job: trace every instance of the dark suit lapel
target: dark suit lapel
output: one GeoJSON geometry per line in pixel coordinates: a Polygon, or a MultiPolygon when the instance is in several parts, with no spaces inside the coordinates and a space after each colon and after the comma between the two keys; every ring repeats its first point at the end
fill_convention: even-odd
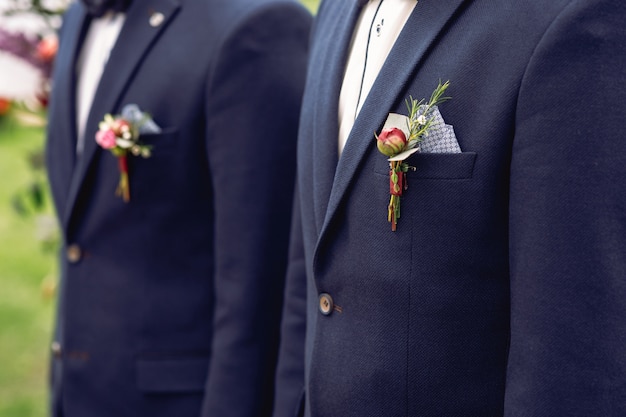
{"type": "MultiPolygon", "coordinates": [[[[421,60],[438,35],[462,3],[471,0],[449,0],[444,2],[435,0],[421,0],[417,5],[396,42],[378,76],[354,124],[338,164],[320,240],[321,240],[352,180],[359,164],[368,151],[375,148],[374,133],[380,129],[390,111],[397,103],[406,99],[406,86],[418,69],[421,60]]],[[[430,80],[433,90],[439,80],[430,80]]]]}
{"type": "Polygon", "coordinates": [[[70,184],[75,163],[76,141],[77,129],[75,116],[76,112],[76,79],[75,66],[89,21],[82,5],[77,6],[64,16],[63,45],[56,60],[57,65],[61,67],[56,69],[53,84],[55,98],[54,105],[50,110],[50,125],[55,125],[54,134],[48,136],[48,145],[49,163],[53,166],[49,167],[50,182],[56,202],[58,208],[62,210],[66,203],[68,190],[70,184]]]}
{"type": "Polygon", "coordinates": [[[94,156],[99,150],[94,138],[100,122],[105,114],[119,111],[119,107],[129,103],[119,103],[120,98],[132,79],[138,66],[160,34],[175,15],[180,6],[177,0],[135,1],[127,13],[126,20],[104,70],[93,100],[93,104],[88,117],[85,132],[83,153],[78,159],[71,183],[65,217],[67,223],[71,214],[89,166],[93,160],[94,156]],[[163,20],[157,25],[150,25],[151,16],[155,13],[163,14],[163,20]]]}
{"type": "Polygon", "coordinates": [[[314,163],[313,168],[313,188],[315,199],[315,214],[317,231],[320,232],[327,212],[327,208],[338,160],[338,108],[340,91],[353,31],[361,8],[357,1],[346,1],[342,0],[335,5],[340,9],[333,14],[329,14],[330,22],[326,22],[324,27],[318,29],[323,31],[320,35],[319,48],[311,59],[315,66],[320,69],[316,71],[318,78],[317,83],[313,84],[318,88],[318,97],[322,97],[327,106],[315,106],[315,118],[313,137],[322,140],[315,140],[313,144],[314,163]],[[329,81],[329,74],[333,77],[329,81]]]}

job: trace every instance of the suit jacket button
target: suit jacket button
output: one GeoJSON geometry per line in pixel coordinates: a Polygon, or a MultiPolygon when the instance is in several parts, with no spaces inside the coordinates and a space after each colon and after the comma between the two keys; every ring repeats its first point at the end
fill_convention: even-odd
{"type": "Polygon", "coordinates": [[[81,248],[77,245],[75,244],[71,244],[73,245],[68,246],[66,250],[66,256],[67,260],[71,263],[76,263],[80,260],[82,256],[82,252],[81,248]]]}
{"type": "Polygon", "coordinates": [[[325,293],[321,293],[319,296],[319,309],[322,314],[327,316],[331,314],[333,310],[334,306],[333,300],[330,294],[325,293]]]}
{"type": "Polygon", "coordinates": [[[56,341],[53,341],[51,345],[51,349],[52,355],[56,358],[60,358],[62,354],[62,349],[60,343],[56,341]]]}

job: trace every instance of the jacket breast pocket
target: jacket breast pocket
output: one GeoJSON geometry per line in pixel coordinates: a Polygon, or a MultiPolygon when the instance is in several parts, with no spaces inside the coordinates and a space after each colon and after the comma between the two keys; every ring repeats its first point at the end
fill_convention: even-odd
{"type": "Polygon", "coordinates": [[[208,373],[209,361],[208,357],[195,357],[191,358],[151,359],[138,359],[136,363],[137,386],[140,391],[150,393],[200,392],[204,391],[208,373]]]}
{"type": "MultiPolygon", "coordinates": [[[[408,178],[415,179],[451,180],[468,179],[472,177],[477,154],[474,152],[463,152],[461,153],[416,153],[411,156],[405,161],[411,168],[407,174],[408,178]]],[[[377,155],[378,159],[375,168],[375,173],[389,176],[389,163],[383,155],[377,155]]]]}
{"type": "Polygon", "coordinates": [[[131,197],[135,202],[161,200],[168,200],[171,196],[171,191],[175,185],[180,183],[180,176],[184,175],[183,164],[181,160],[185,155],[185,146],[181,143],[178,129],[163,129],[162,133],[141,135],[140,139],[143,144],[150,147],[150,156],[146,158],[134,156],[129,159],[129,170],[131,197]]]}
{"type": "Polygon", "coordinates": [[[140,141],[151,148],[151,154],[150,158],[155,157],[161,157],[174,150],[177,141],[178,133],[178,129],[172,128],[165,128],[160,133],[142,134],[140,137],[140,141]]]}

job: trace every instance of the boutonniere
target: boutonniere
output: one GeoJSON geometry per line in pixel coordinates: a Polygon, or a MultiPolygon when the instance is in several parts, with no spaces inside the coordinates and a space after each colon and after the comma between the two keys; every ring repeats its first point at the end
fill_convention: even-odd
{"type": "Polygon", "coordinates": [[[99,124],[99,129],[95,136],[95,140],[103,149],[107,149],[118,159],[118,163],[120,174],[120,180],[116,191],[116,195],[121,196],[125,202],[130,202],[130,195],[128,161],[129,155],[147,158],[151,156],[151,146],[143,144],[140,140],[141,134],[152,133],[158,133],[162,130],[154,123],[149,114],[141,111],[137,105],[129,104],[123,108],[122,113],[114,116],[107,113],[99,124]]]}
{"type": "Polygon", "coordinates": [[[440,82],[432,94],[427,104],[424,99],[417,101],[410,96],[406,103],[409,115],[408,116],[390,113],[380,134],[375,135],[378,150],[388,158],[390,169],[389,173],[390,201],[388,207],[388,220],[391,224],[392,231],[396,230],[398,220],[400,216],[400,198],[408,186],[405,174],[409,169],[417,170],[404,162],[412,154],[419,151],[419,144],[427,133],[433,119],[432,109],[451,98],[443,95],[450,84],[447,80],[444,84],[440,82]]]}

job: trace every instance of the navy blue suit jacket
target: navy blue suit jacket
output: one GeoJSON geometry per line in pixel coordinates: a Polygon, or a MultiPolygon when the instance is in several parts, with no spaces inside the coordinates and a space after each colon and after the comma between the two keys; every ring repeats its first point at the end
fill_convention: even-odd
{"type": "Polygon", "coordinates": [[[311,16],[299,3],[289,0],[134,0],[104,71],[86,125],[84,154],[75,159],[75,65],[88,20],[82,5],[73,5],[65,17],[55,72],[48,131],[47,160],[51,187],[63,234],[59,311],[52,369],[54,415],[93,417],[184,416],[262,416],[270,414],[291,213],[297,129],[306,62],[311,16]],[[130,158],[130,203],[114,195],[120,177],[115,156],[99,148],[93,138],[105,113],[119,113],[124,105],[134,103],[147,112],[163,130],[160,134],[141,136],[142,140],[153,147],[150,159],[130,158]],[[154,13],[162,13],[163,21],[151,20],[154,13]]]}
{"type": "Polygon", "coordinates": [[[309,72],[302,109],[298,154],[298,210],[290,270],[279,374],[276,416],[293,416],[304,385],[306,417],[529,416],[625,416],[626,410],[626,143],[623,132],[626,109],[626,3],[612,0],[421,0],[416,6],[363,105],[340,158],[337,154],[338,100],[349,45],[358,13],[357,1],[328,0],[322,3],[313,32],[309,72]],[[454,127],[462,154],[415,154],[406,161],[417,169],[410,171],[397,232],[392,232],[386,216],[389,199],[388,161],[376,148],[374,137],[390,112],[406,114],[405,99],[429,97],[439,80],[450,80],[452,100],[439,106],[444,119],[454,127]],[[336,308],[324,316],[319,309],[321,293],[329,294],[336,308]]]}

